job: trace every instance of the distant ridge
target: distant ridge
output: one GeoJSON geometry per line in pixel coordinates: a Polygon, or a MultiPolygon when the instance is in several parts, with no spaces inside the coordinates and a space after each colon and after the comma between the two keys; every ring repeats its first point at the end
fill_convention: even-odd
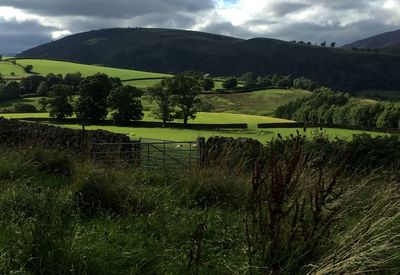
{"type": "Polygon", "coordinates": [[[247,40],[225,36],[201,32],[167,29],[125,28],[116,28],[91,31],[72,35],[59,40],[45,44],[21,53],[18,57],[31,57],[72,61],[87,64],[99,64],[122,68],[133,68],[138,70],[169,73],[181,72],[187,70],[197,70],[217,76],[241,75],[246,72],[252,72],[257,75],[278,74],[292,75],[293,77],[304,76],[334,89],[345,91],[352,91],[364,89],[400,89],[400,56],[389,55],[369,52],[354,51],[340,48],[320,47],[265,38],[256,38],[247,40]]]}
{"type": "Polygon", "coordinates": [[[396,30],[396,31],[387,32],[354,42],[343,46],[345,48],[350,48],[350,49],[354,47],[359,48],[366,48],[373,49],[386,48],[399,47],[400,49],[400,30],[396,30]]]}

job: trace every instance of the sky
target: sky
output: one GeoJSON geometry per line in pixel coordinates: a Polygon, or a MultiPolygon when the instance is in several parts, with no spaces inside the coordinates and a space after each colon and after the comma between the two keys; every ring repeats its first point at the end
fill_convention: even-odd
{"type": "Polygon", "coordinates": [[[67,35],[96,29],[116,27],[157,27],[204,31],[243,38],[265,37],[286,40],[309,41],[313,43],[328,42],[336,42],[341,45],[384,32],[400,29],[400,0],[110,0],[0,0],[0,53],[17,53],[35,46],[61,38],[67,35]]]}

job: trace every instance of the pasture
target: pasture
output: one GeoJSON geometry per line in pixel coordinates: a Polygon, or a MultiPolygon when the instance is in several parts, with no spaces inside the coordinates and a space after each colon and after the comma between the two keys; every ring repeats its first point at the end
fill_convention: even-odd
{"type": "MultiPolygon", "coordinates": [[[[285,122],[285,120],[278,119],[271,117],[256,116],[239,114],[219,113],[199,113],[197,119],[190,123],[248,123],[249,129],[229,129],[207,130],[187,129],[165,128],[151,128],[131,127],[111,126],[97,125],[87,126],[86,129],[91,130],[101,129],[117,133],[127,134],[133,140],[141,138],[150,138],[181,141],[192,141],[199,137],[203,137],[208,138],[214,136],[221,136],[237,138],[250,138],[265,142],[277,137],[279,133],[283,138],[292,135],[296,135],[298,131],[308,137],[312,137],[322,133],[332,139],[336,137],[341,138],[351,139],[353,135],[365,133],[375,136],[385,135],[381,133],[364,131],[341,129],[335,129],[327,128],[322,130],[309,128],[304,134],[303,129],[276,128],[272,129],[257,129],[257,123],[270,123],[285,122]]],[[[47,113],[34,113],[32,114],[0,114],[0,116],[7,118],[28,118],[30,117],[45,118],[49,117],[47,113]]],[[[58,126],[78,129],[82,128],[80,125],[62,124],[58,126]]],[[[144,121],[157,121],[146,111],[144,121]]]]}
{"type": "Polygon", "coordinates": [[[80,72],[84,76],[88,76],[93,75],[99,72],[104,73],[112,77],[118,77],[122,80],[126,79],[139,78],[147,78],[168,77],[169,75],[165,74],[140,71],[135,70],[121,69],[101,66],[95,65],[88,65],[69,62],[58,61],[39,59],[16,59],[17,64],[24,66],[29,65],[33,65],[33,71],[42,75],[46,75],[50,73],[59,74],[66,75],[64,74],[71,73],[80,72]]]}
{"type": "Polygon", "coordinates": [[[28,75],[23,69],[21,66],[19,66],[7,61],[0,61],[0,73],[2,76],[3,77],[7,79],[15,79],[27,76],[28,75]]]}
{"type": "Polygon", "coordinates": [[[231,112],[255,115],[272,115],[276,108],[279,106],[303,97],[311,95],[311,92],[302,90],[290,89],[266,89],[266,90],[244,93],[232,94],[202,95],[201,98],[207,105],[211,112],[231,112]]]}

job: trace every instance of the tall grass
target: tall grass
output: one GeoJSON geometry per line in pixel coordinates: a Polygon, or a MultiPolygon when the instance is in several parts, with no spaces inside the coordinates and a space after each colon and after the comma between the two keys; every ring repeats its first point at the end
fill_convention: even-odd
{"type": "Polygon", "coordinates": [[[331,167],[331,162],[316,160],[317,155],[310,151],[312,146],[300,138],[294,138],[290,144],[278,143],[268,147],[262,156],[252,160],[257,163],[253,174],[226,165],[206,167],[193,171],[166,173],[154,171],[103,168],[70,155],[48,151],[3,149],[0,154],[0,274],[255,274],[278,274],[397,273],[400,260],[400,229],[398,175],[392,170],[380,168],[371,175],[361,173],[353,175],[341,174],[345,163],[331,167]]]}

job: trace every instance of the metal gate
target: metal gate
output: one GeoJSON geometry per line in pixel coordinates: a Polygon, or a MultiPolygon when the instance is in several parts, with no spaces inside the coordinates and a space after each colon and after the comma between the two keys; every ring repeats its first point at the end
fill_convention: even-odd
{"type": "Polygon", "coordinates": [[[196,167],[199,161],[199,150],[197,141],[186,141],[182,142],[165,140],[143,138],[138,141],[133,141],[130,143],[93,143],[89,149],[89,154],[92,161],[100,165],[115,166],[119,165],[141,167],[148,169],[190,169],[196,167]]]}

